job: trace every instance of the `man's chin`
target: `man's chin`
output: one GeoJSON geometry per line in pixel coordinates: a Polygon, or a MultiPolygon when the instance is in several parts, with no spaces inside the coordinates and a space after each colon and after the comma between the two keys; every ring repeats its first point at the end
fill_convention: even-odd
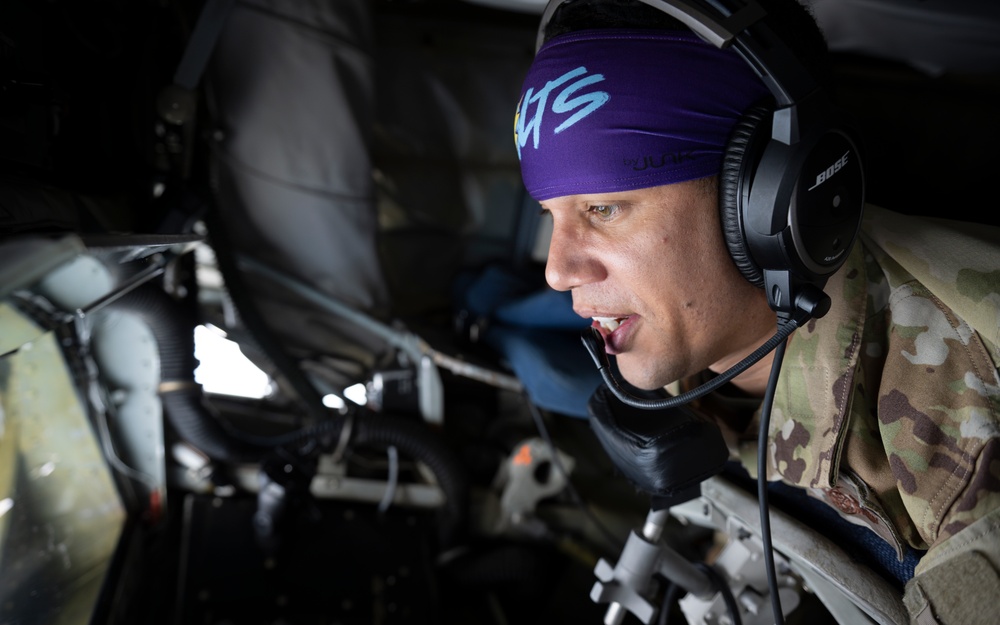
{"type": "Polygon", "coordinates": [[[654,370],[640,363],[636,362],[631,358],[624,358],[620,356],[616,359],[620,378],[639,390],[650,391],[661,389],[672,380],[667,380],[663,381],[664,376],[662,372],[654,370]]]}

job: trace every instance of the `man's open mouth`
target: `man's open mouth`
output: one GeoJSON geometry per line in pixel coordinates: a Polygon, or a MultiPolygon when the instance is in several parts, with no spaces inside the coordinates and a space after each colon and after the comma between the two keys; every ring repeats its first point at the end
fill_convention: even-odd
{"type": "Polygon", "coordinates": [[[603,328],[609,332],[614,332],[628,317],[593,317],[592,319],[603,328]]]}

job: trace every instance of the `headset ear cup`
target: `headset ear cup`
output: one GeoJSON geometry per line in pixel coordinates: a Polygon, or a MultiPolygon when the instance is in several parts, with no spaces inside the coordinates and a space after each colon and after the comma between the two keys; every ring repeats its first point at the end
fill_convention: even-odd
{"type": "Polygon", "coordinates": [[[760,288],[764,288],[764,280],[762,272],[752,259],[748,245],[740,225],[740,185],[741,169],[746,158],[754,159],[759,158],[760,149],[753,150],[760,142],[754,140],[756,134],[767,127],[762,122],[771,118],[771,107],[755,106],[748,110],[733,129],[724,154],[719,183],[719,210],[724,239],[732,259],[742,275],[751,283],[760,288]]]}

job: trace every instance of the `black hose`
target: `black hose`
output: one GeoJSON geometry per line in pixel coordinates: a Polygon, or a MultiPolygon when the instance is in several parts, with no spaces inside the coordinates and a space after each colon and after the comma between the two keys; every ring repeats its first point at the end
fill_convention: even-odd
{"type": "MultiPolygon", "coordinates": [[[[721,574],[708,564],[699,562],[694,566],[705,573],[709,578],[714,588],[721,594],[729,616],[730,622],[734,625],[743,625],[739,606],[728,584],[721,574]]],[[[673,606],[684,592],[680,585],[670,581],[665,592],[661,607],[657,625],[668,625],[670,619],[673,606]]]]}
{"type": "Polygon", "coordinates": [[[670,618],[672,613],[673,607],[683,592],[683,587],[673,581],[669,581],[662,601],[657,625],[669,625],[670,618]]]}
{"type": "Polygon", "coordinates": [[[711,566],[705,563],[695,563],[695,566],[707,574],[713,585],[722,596],[730,618],[732,625],[742,625],[741,613],[737,602],[725,578],[711,566]]]}
{"type": "Polygon", "coordinates": [[[353,444],[385,450],[392,445],[408,456],[426,464],[436,478],[445,495],[444,513],[439,530],[439,539],[444,547],[452,547],[464,538],[470,486],[462,466],[452,451],[435,432],[422,423],[410,418],[373,414],[367,414],[355,420],[353,444]]]}
{"type": "Polygon", "coordinates": [[[157,343],[160,357],[161,381],[161,399],[166,417],[179,436],[214,460],[232,463],[257,461],[263,453],[260,448],[242,441],[231,435],[204,402],[204,395],[200,386],[195,382],[194,371],[199,364],[194,352],[194,329],[196,325],[196,316],[192,306],[175,300],[157,284],[149,284],[135,290],[113,304],[113,309],[136,314],[148,325],[157,343]]]}

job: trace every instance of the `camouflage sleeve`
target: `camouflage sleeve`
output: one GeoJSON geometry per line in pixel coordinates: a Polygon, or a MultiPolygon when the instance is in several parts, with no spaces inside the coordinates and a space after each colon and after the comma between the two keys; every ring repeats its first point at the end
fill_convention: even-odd
{"type": "Polygon", "coordinates": [[[885,274],[889,288],[886,360],[878,391],[877,416],[885,451],[904,503],[922,539],[933,548],[1000,507],[1000,385],[994,339],[1000,325],[1000,236],[971,236],[965,225],[939,220],[933,228],[919,229],[913,222],[884,211],[875,215],[879,227],[867,230],[868,246],[885,274]]]}
{"type": "Polygon", "coordinates": [[[994,229],[936,219],[932,228],[921,228],[916,221],[877,209],[869,218],[869,244],[890,283],[890,318],[885,367],[877,398],[878,425],[888,461],[904,506],[921,539],[929,547],[907,587],[904,600],[914,622],[920,625],[996,623],[995,600],[1000,594],[1000,377],[996,364],[1000,361],[1000,234],[994,229]]]}

